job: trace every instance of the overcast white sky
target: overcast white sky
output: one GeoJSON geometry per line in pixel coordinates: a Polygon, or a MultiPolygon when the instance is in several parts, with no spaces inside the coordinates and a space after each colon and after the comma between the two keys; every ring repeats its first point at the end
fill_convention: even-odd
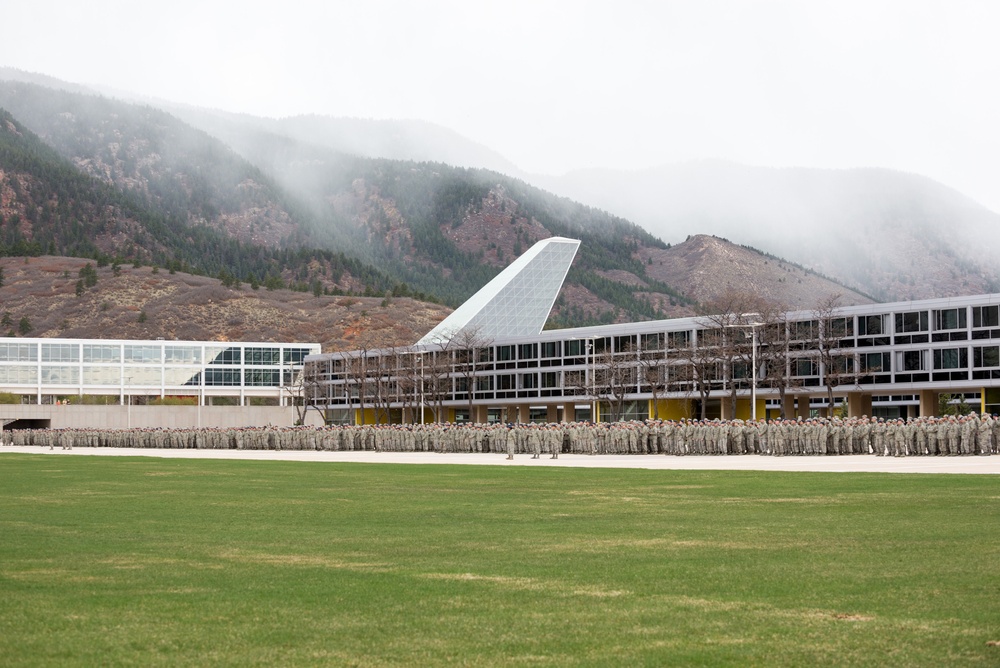
{"type": "Polygon", "coordinates": [[[198,105],[275,117],[305,113],[371,118],[408,118],[436,122],[498,151],[529,172],[557,174],[580,167],[638,168],[702,158],[722,158],[755,165],[827,167],[885,166],[936,178],[1000,212],[1000,5],[999,1],[841,0],[738,1],[734,0],[555,2],[509,0],[419,1],[219,1],[1,0],[0,64],[80,83],[98,84],[198,105]]]}

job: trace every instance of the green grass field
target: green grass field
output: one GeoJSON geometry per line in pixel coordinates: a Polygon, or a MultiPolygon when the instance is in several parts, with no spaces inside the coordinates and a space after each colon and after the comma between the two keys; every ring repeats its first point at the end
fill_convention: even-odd
{"type": "Polygon", "coordinates": [[[710,665],[967,666],[1000,664],[1000,592],[1000,479],[990,476],[649,471],[228,461],[0,454],[0,665],[710,665]]]}

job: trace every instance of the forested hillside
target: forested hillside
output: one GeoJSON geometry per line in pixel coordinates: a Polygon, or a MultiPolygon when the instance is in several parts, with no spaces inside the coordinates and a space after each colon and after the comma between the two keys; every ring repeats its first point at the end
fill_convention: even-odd
{"type": "Polygon", "coordinates": [[[270,246],[241,240],[203,222],[170,213],[170,206],[159,206],[145,194],[127,190],[83,172],[20,124],[10,113],[0,108],[0,254],[10,256],[51,254],[93,258],[105,263],[114,259],[140,262],[279,287],[289,286],[334,294],[344,292],[407,295],[412,291],[361,261],[333,251],[290,244],[270,246]]]}
{"type": "MultiPolygon", "coordinates": [[[[658,303],[680,305],[689,301],[677,290],[648,277],[637,253],[640,248],[663,248],[663,243],[629,222],[552,195],[498,173],[431,164],[352,156],[236,123],[224,142],[156,108],[18,82],[1,82],[0,103],[12,112],[14,128],[25,125],[52,149],[45,159],[83,183],[104,191],[122,207],[95,235],[83,222],[82,241],[73,244],[32,225],[29,235],[37,250],[76,255],[110,254],[220,275],[224,272],[242,281],[276,281],[325,290],[367,290],[371,293],[417,294],[457,306],[535,241],[555,234],[580,238],[582,250],[568,280],[584,299],[560,301],[556,316],[561,322],[580,324],[668,316],[658,303]],[[644,292],[664,296],[658,301],[636,293],[635,282],[645,283],[644,292]]],[[[39,206],[18,193],[21,211],[39,206]]],[[[77,220],[92,221],[94,216],[79,212],[77,220]]]]}
{"type": "MultiPolygon", "coordinates": [[[[660,267],[670,246],[629,221],[539,189],[523,181],[491,171],[433,163],[351,155],[335,150],[329,123],[317,118],[284,123],[191,111],[182,119],[162,109],[23,81],[0,81],[0,107],[6,109],[0,129],[0,253],[11,255],[68,255],[121,264],[153,265],[217,277],[226,285],[288,287],[317,295],[412,296],[456,307],[536,241],[555,235],[581,239],[580,249],[548,326],[583,325],[690,315],[698,302],[714,298],[707,286],[660,267]],[[317,141],[308,141],[310,127],[317,128],[317,141]]],[[[774,298],[781,302],[781,278],[769,279],[776,287],[774,298]]],[[[720,268],[705,265],[698,269],[721,275],[720,268]]]]}

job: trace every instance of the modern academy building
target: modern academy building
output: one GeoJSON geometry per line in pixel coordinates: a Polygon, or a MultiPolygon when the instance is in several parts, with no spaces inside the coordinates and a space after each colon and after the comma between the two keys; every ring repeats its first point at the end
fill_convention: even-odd
{"type": "Polygon", "coordinates": [[[0,403],[0,419],[11,426],[51,427],[80,426],[119,428],[134,426],[234,426],[293,423],[291,406],[296,378],[307,355],[320,353],[319,343],[255,343],[204,341],[127,340],[90,340],[43,338],[11,338],[0,340],[0,390],[7,401],[0,403]]]}
{"type": "Polygon", "coordinates": [[[555,237],[537,243],[417,343],[405,348],[312,355],[305,359],[306,399],[330,421],[351,423],[440,421],[557,421],[700,417],[743,418],[827,414],[832,408],[852,415],[909,416],[938,414],[941,400],[966,403],[973,411],[1000,411],[1000,294],[842,307],[826,312],[788,312],[764,322],[759,314],[740,314],[727,325],[722,318],[687,318],[546,331],[542,329],[579,245],[579,241],[555,237]]]}

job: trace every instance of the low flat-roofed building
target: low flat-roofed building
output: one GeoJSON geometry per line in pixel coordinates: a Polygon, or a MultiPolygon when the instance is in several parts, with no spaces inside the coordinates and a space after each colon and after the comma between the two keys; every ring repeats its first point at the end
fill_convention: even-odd
{"type": "Polygon", "coordinates": [[[77,426],[95,423],[102,426],[189,426],[225,424],[235,426],[253,412],[233,408],[275,408],[283,410],[257,412],[285,423],[284,414],[293,414],[291,407],[305,356],[321,352],[318,343],[261,343],[212,341],[0,338],[0,390],[6,402],[0,404],[0,417],[6,421],[29,420],[31,426],[77,426]],[[67,416],[74,413],[77,417],[64,424],[45,416],[67,416]],[[230,408],[230,417],[222,417],[223,411],[208,411],[201,408],[230,408]]]}
{"type": "MultiPolygon", "coordinates": [[[[436,327],[433,336],[406,348],[342,352],[311,356],[306,361],[305,381],[308,400],[332,422],[507,421],[558,421],[701,417],[746,418],[842,413],[902,417],[937,414],[941,402],[960,402],[979,412],[1000,412],[1000,294],[861,305],[774,314],[767,318],[755,313],[677,319],[542,331],[538,316],[538,303],[552,305],[565,274],[561,266],[533,272],[531,262],[521,263],[520,276],[536,274],[547,278],[535,284],[527,310],[533,331],[510,335],[511,323],[519,319],[518,303],[493,282],[456,311],[463,314],[453,330],[436,327]],[[493,295],[506,294],[502,315],[493,295]]],[[[529,251],[535,262],[570,263],[576,248],[557,238],[560,254],[529,251]]]]}

